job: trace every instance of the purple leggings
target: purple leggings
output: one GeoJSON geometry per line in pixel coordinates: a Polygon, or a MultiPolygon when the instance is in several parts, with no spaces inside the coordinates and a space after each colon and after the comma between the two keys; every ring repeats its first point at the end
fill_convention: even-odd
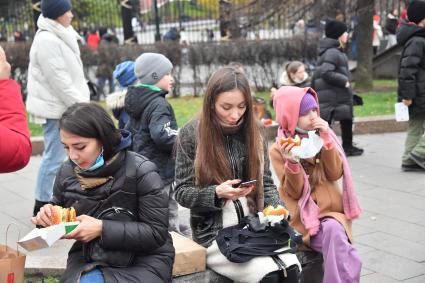
{"type": "Polygon", "coordinates": [[[321,226],[319,232],[309,240],[312,249],[323,254],[324,262],[324,274],[323,283],[346,283],[359,282],[362,263],[359,255],[356,249],[349,242],[343,226],[336,220],[332,218],[325,218],[321,220],[321,226]]]}

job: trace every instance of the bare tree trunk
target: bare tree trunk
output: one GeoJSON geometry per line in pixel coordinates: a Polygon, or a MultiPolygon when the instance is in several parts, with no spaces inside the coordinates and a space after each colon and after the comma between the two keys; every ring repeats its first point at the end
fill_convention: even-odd
{"type": "Polygon", "coordinates": [[[355,76],[356,85],[356,89],[365,90],[371,90],[373,86],[372,74],[373,70],[372,67],[373,51],[372,44],[373,22],[373,15],[375,0],[358,0],[358,13],[359,17],[357,29],[358,34],[357,38],[357,42],[358,58],[356,71],[355,76]]]}

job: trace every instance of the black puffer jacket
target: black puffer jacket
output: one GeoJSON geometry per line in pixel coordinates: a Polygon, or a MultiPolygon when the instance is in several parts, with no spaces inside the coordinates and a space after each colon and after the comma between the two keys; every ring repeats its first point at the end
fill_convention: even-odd
{"type": "Polygon", "coordinates": [[[174,164],[173,151],[178,129],[173,109],[164,96],[168,93],[164,91],[158,91],[148,87],[143,86],[129,87],[125,101],[125,110],[131,118],[126,127],[133,135],[133,143],[132,150],[146,157],[156,165],[159,169],[159,173],[165,184],[170,184],[174,179],[174,164]]]}
{"type": "MultiPolygon", "coordinates": [[[[174,249],[171,237],[168,231],[168,197],[163,191],[163,183],[156,170],[156,166],[142,156],[135,154],[135,160],[137,184],[137,195],[128,199],[134,199],[120,205],[138,216],[138,222],[124,222],[103,220],[102,243],[105,248],[136,251],[136,257],[132,266],[125,268],[100,267],[107,283],[138,282],[142,279],[148,282],[172,282],[172,269],[174,258],[174,249]]],[[[91,215],[91,211],[96,205],[113,193],[122,189],[125,179],[125,166],[128,153],[122,145],[115,156],[106,162],[106,165],[92,172],[80,172],[77,177],[74,164],[68,161],[63,164],[56,177],[52,203],[66,207],[74,207],[78,215],[86,214],[91,215]],[[82,184],[91,188],[82,190],[82,184]]],[[[69,252],[66,270],[62,276],[61,282],[77,282],[82,271],[92,270],[97,263],[87,263],[83,256],[82,243],[77,241],[69,252]]],[[[125,141],[128,147],[131,141],[125,141]]]]}
{"type": "Polygon", "coordinates": [[[404,45],[400,62],[398,85],[398,100],[407,99],[413,99],[412,103],[409,109],[409,113],[413,116],[418,115],[425,116],[425,28],[419,26],[411,23],[402,22],[400,27],[397,31],[397,40],[400,45],[404,45]]]}
{"type": "Polygon", "coordinates": [[[346,56],[339,47],[339,41],[331,38],[324,38],[319,43],[319,55],[318,64],[313,77],[312,86],[318,94],[320,109],[320,114],[323,119],[329,121],[332,115],[334,120],[340,120],[351,119],[353,116],[353,105],[351,89],[345,87],[346,83],[349,82],[351,77],[348,66],[348,60],[346,56]]]}

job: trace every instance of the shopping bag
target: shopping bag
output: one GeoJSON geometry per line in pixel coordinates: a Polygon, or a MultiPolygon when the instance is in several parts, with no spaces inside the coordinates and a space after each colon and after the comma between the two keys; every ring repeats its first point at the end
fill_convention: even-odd
{"type": "MultiPolygon", "coordinates": [[[[18,246],[14,249],[8,246],[7,243],[8,234],[11,224],[8,224],[6,231],[6,241],[5,245],[0,244],[0,283],[24,283],[24,275],[26,255],[18,251],[18,246]]],[[[20,231],[18,237],[20,239],[20,231]]]]}

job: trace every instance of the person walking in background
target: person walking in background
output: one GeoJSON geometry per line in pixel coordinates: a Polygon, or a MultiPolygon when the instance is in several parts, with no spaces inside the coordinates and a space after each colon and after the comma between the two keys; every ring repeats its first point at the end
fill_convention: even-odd
{"type": "Polygon", "coordinates": [[[378,53],[381,41],[381,40],[383,37],[382,26],[381,28],[380,21],[380,16],[378,15],[374,15],[373,18],[373,32],[372,36],[373,54],[375,55],[378,53]]]}
{"type": "Polygon", "coordinates": [[[30,116],[30,120],[43,126],[44,148],[43,155],[36,182],[34,214],[39,211],[39,208],[49,201],[52,195],[53,181],[57,171],[66,157],[65,152],[59,138],[58,120],[66,109],[75,103],[89,101],[89,90],[84,75],[83,66],[80,56],[80,49],[77,41],[80,37],[71,25],[73,15],[71,11],[71,4],[69,0],[41,0],[42,13],[37,21],[38,29],[31,47],[28,74],[28,85],[27,110],[30,116]]]}
{"type": "MultiPolygon", "coordinates": [[[[191,210],[190,221],[193,232],[192,238],[197,243],[207,248],[207,267],[237,282],[281,282],[283,274],[270,256],[256,257],[244,263],[231,262],[220,252],[216,239],[218,232],[224,228],[238,224],[238,215],[248,216],[263,210],[266,206],[283,204],[280,200],[270,172],[267,146],[267,142],[261,135],[259,125],[255,120],[249,83],[243,73],[231,67],[225,67],[216,71],[208,81],[201,111],[199,117],[189,122],[180,130],[176,150],[176,200],[183,206],[191,210]],[[256,186],[238,187],[240,182],[256,179],[256,186]]],[[[288,282],[296,282],[293,273],[288,269],[288,282]]]]}
{"type": "Polygon", "coordinates": [[[98,48],[101,38],[98,32],[95,28],[91,28],[88,33],[87,36],[87,44],[92,51],[96,51],[98,48]]]}
{"type": "Polygon", "coordinates": [[[10,79],[11,66],[7,61],[6,54],[0,45],[0,133],[0,173],[6,173],[16,171],[26,166],[30,159],[32,148],[28,126],[26,118],[25,107],[22,98],[20,88],[16,81],[10,79]]]}
{"type": "Polygon", "coordinates": [[[404,47],[401,54],[398,81],[398,101],[402,102],[409,107],[409,121],[404,153],[402,157],[402,164],[401,166],[403,171],[425,171],[425,1],[414,1],[408,6],[407,13],[409,22],[402,21],[400,27],[397,32],[397,42],[404,47]]]}
{"type": "Polygon", "coordinates": [[[397,44],[396,35],[396,31],[399,23],[398,20],[398,11],[399,10],[395,9],[393,11],[388,14],[385,23],[385,30],[387,33],[387,41],[388,39],[387,48],[393,47],[392,46],[396,44],[397,44]]]}
{"type": "Polygon", "coordinates": [[[317,91],[321,110],[320,116],[327,121],[331,125],[333,120],[340,121],[343,148],[347,156],[357,156],[363,154],[363,149],[357,147],[353,145],[353,97],[350,80],[351,76],[348,66],[348,60],[343,51],[346,45],[348,36],[347,27],[344,23],[332,20],[327,22],[325,29],[325,33],[326,37],[320,40],[319,45],[319,57],[317,67],[313,76],[312,83],[312,87],[317,91]]]}
{"type": "Polygon", "coordinates": [[[349,166],[343,150],[336,136],[330,128],[327,122],[319,116],[319,108],[316,94],[312,88],[281,87],[277,92],[274,98],[274,103],[276,114],[276,120],[279,124],[278,141],[274,143],[270,151],[270,157],[272,165],[280,183],[279,193],[281,198],[288,207],[291,216],[290,225],[303,234],[303,241],[306,246],[323,254],[324,264],[324,275],[323,282],[329,283],[334,282],[340,283],[345,282],[350,283],[359,282],[362,263],[358,252],[352,244],[352,220],[358,217],[361,212],[354,190],[349,166]],[[308,131],[316,131],[324,145],[317,154],[309,158],[298,158],[293,152],[294,144],[280,143],[280,138],[293,137],[297,135],[302,139],[309,138],[308,131]],[[338,181],[343,176],[343,187],[342,194],[338,181]]]}
{"type": "Polygon", "coordinates": [[[114,93],[109,94],[106,98],[106,104],[109,109],[111,109],[114,116],[118,121],[119,129],[124,129],[130,118],[128,114],[126,113],[124,108],[125,104],[125,98],[127,91],[128,87],[137,84],[137,78],[134,72],[134,61],[124,61],[116,66],[113,72],[113,77],[119,84],[123,88],[119,91],[114,93]]]}
{"type": "Polygon", "coordinates": [[[106,82],[108,82],[109,92],[106,93],[113,93],[115,90],[115,85],[113,75],[113,68],[119,63],[120,57],[118,46],[118,42],[114,40],[113,34],[106,33],[103,35],[97,50],[98,52],[98,60],[97,64],[98,66],[96,71],[97,83],[98,89],[100,90],[99,99],[102,95],[106,98],[105,92],[105,86],[106,82]]]}
{"type": "Polygon", "coordinates": [[[173,81],[172,72],[173,66],[169,59],[162,54],[154,53],[144,53],[136,59],[134,66],[134,72],[140,84],[129,88],[125,100],[125,110],[130,117],[130,121],[126,127],[132,134],[133,143],[132,150],[150,159],[158,167],[161,178],[165,184],[164,188],[169,196],[169,223],[171,231],[184,232],[179,228],[178,213],[178,206],[173,196],[174,166],[173,150],[177,136],[178,128],[173,108],[168,102],[165,97],[172,89],[173,81]]]}

